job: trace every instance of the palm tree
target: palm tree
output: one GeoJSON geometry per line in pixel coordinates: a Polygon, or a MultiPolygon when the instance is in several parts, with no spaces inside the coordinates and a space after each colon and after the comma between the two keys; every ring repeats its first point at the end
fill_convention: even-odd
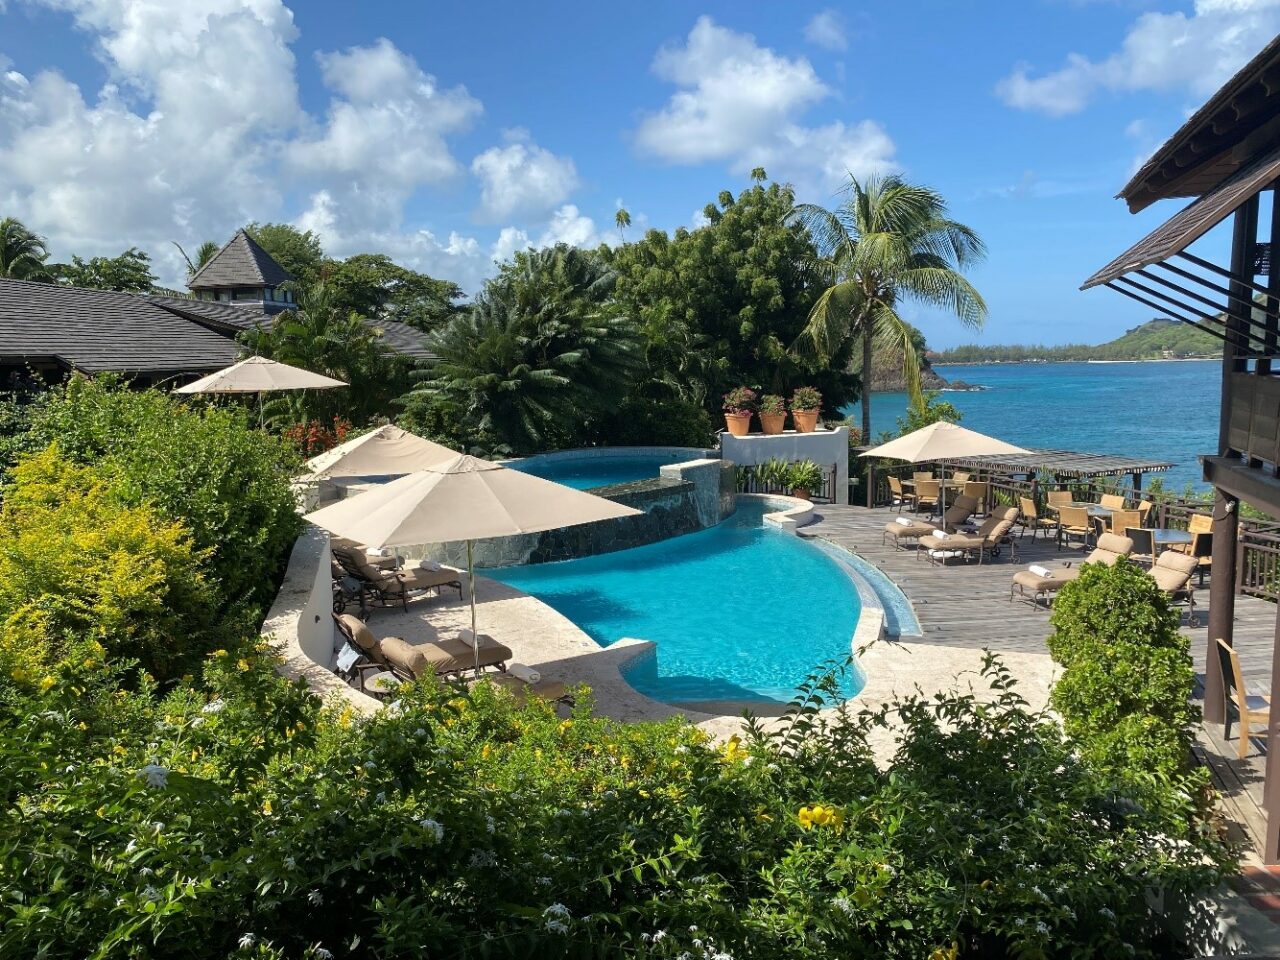
{"type": "Polygon", "coordinates": [[[862,336],[862,429],[864,439],[870,439],[870,376],[875,343],[901,350],[910,403],[922,404],[918,353],[909,324],[897,313],[900,302],[909,301],[949,311],[968,327],[979,329],[988,315],[984,300],[959,270],[982,259],[986,247],[971,229],[947,217],[946,202],[933,189],[908,183],[896,175],[859,181],[851,175],[843,201],[834,211],[812,204],[796,205],[790,217],[808,231],[818,253],[804,264],[824,289],[811,310],[806,327],[792,348],[829,359],[851,336],[862,336]]]}
{"type": "Polygon", "coordinates": [[[0,220],[0,278],[51,282],[53,278],[45,263],[49,255],[46,240],[31,231],[16,218],[6,217],[0,220]]]}
{"type": "Polygon", "coordinates": [[[220,249],[219,245],[214,241],[206,240],[198,247],[194,259],[188,255],[183,247],[177,241],[172,241],[187,264],[187,277],[189,281],[220,249]]]}
{"type": "Polygon", "coordinates": [[[632,221],[629,213],[625,208],[619,207],[615,215],[615,223],[619,230],[621,241],[625,242],[624,228],[629,227],[632,221]]]}
{"type": "Polygon", "coordinates": [[[428,380],[409,397],[409,414],[429,427],[435,424],[456,442],[494,452],[526,453],[568,443],[586,434],[593,419],[612,411],[643,363],[642,343],[634,324],[610,302],[615,275],[596,255],[561,244],[553,248],[518,253],[483,290],[467,313],[454,318],[434,335],[431,346],[440,359],[431,366],[428,380]]]}

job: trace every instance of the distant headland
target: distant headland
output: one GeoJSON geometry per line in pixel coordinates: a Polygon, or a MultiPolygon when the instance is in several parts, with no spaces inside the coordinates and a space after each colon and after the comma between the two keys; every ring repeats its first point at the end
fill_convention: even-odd
{"type": "Polygon", "coordinates": [[[975,364],[1021,362],[1139,361],[1213,358],[1221,356],[1221,342],[1209,334],[1183,323],[1162,319],[1154,319],[1130,330],[1114,340],[1098,345],[1073,344],[1052,346],[1034,345],[965,345],[945,350],[927,352],[927,359],[930,364],[975,364]]]}

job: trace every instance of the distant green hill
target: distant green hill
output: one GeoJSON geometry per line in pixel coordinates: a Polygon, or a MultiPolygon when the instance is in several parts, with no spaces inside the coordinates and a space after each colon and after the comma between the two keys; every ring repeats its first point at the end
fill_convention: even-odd
{"type": "Polygon", "coordinates": [[[1140,360],[1213,356],[1221,355],[1221,341],[1187,324],[1165,319],[1154,319],[1128,331],[1117,339],[1098,345],[1027,346],[1019,345],[967,345],[928,354],[933,364],[959,363],[1049,361],[1119,360],[1140,360]]]}

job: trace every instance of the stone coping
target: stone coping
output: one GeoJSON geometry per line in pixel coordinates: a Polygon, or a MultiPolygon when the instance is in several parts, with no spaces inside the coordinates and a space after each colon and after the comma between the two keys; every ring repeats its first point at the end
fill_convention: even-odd
{"type": "Polygon", "coordinates": [[[773,512],[766,513],[763,518],[765,522],[781,531],[794,534],[799,528],[815,521],[813,502],[806,499],[779,494],[759,494],[737,493],[738,498],[760,501],[773,512]]]}

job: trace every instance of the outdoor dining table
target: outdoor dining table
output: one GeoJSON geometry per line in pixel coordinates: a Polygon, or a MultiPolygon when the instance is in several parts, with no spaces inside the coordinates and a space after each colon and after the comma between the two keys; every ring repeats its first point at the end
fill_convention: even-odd
{"type": "Polygon", "coordinates": [[[1058,512],[1063,507],[1078,508],[1086,510],[1090,518],[1101,518],[1106,519],[1111,517],[1115,511],[1112,509],[1093,502],[1068,502],[1070,503],[1049,504],[1048,509],[1054,512],[1058,512]]]}
{"type": "Polygon", "coordinates": [[[1177,545],[1190,544],[1194,541],[1193,535],[1186,530],[1165,528],[1152,529],[1153,541],[1157,546],[1169,547],[1177,545]]]}
{"type": "MultiPolygon", "coordinates": [[[[952,480],[940,481],[935,480],[931,482],[937,482],[949,489],[962,489],[965,482],[952,480]]],[[[914,479],[902,479],[901,483],[903,487],[914,487],[917,481],[914,479]]]]}

